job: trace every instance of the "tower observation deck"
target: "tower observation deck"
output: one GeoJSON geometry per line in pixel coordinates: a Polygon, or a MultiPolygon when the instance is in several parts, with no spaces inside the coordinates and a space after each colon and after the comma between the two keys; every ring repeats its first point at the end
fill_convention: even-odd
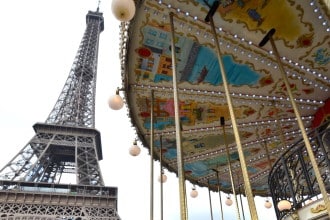
{"type": "Polygon", "coordinates": [[[104,22],[103,15],[98,8],[95,12],[89,11],[86,16],[86,28],[84,33],[68,77],[56,102],[48,117],[44,123],[37,123],[33,125],[35,134],[32,138],[0,171],[0,219],[104,219],[119,220],[120,218],[117,212],[117,187],[105,187],[98,161],[102,159],[101,135],[99,131],[95,129],[95,101],[98,51],[100,34],[104,29],[104,22]]]}

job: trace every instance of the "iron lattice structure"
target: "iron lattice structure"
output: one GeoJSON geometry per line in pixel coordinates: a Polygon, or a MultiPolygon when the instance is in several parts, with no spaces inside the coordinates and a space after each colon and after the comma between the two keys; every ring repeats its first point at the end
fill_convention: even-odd
{"type": "Polygon", "coordinates": [[[86,16],[86,28],[76,56],[66,82],[55,105],[45,123],[36,123],[33,127],[36,134],[18,154],[0,170],[0,219],[107,219],[116,220],[120,219],[117,213],[117,187],[105,187],[98,161],[102,159],[102,152],[100,132],[95,129],[95,100],[98,51],[100,33],[104,30],[104,22],[103,15],[98,9],[95,13],[90,11],[86,16]]]}
{"type": "MultiPolygon", "coordinates": [[[[279,201],[284,200],[289,200],[292,204],[292,210],[298,210],[310,199],[320,195],[320,189],[308,155],[303,141],[302,139],[293,145],[286,151],[280,157],[273,166],[269,176],[268,182],[270,187],[271,196],[273,200],[273,204],[278,204],[279,201]]],[[[330,174],[329,176],[330,168],[330,121],[326,121],[325,123],[308,134],[310,142],[313,147],[313,151],[317,160],[318,166],[327,192],[330,192],[330,174]]],[[[284,219],[288,213],[288,210],[280,211],[276,205],[275,208],[275,212],[278,219],[284,219]]]]}

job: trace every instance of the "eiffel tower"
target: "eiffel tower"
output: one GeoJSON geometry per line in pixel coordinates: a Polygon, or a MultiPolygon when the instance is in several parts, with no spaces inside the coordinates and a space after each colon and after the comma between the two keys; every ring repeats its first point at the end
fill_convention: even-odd
{"type": "Polygon", "coordinates": [[[24,219],[28,220],[69,219],[90,220],[88,219],[120,220],[117,210],[117,187],[105,187],[98,161],[102,159],[101,133],[95,129],[95,103],[96,81],[99,39],[100,34],[104,29],[104,18],[98,7],[95,12],[89,11],[86,16],[86,28],[68,77],[56,103],[45,122],[33,124],[35,135],[20,151],[17,155],[6,164],[0,171],[0,219],[24,219]]]}

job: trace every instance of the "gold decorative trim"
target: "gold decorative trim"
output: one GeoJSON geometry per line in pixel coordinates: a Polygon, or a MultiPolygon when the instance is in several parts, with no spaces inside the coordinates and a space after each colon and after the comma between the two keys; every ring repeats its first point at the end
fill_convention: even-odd
{"type": "Polygon", "coordinates": [[[319,204],[314,208],[312,208],[310,209],[311,213],[318,213],[323,211],[326,210],[326,206],[323,204],[319,204]]]}

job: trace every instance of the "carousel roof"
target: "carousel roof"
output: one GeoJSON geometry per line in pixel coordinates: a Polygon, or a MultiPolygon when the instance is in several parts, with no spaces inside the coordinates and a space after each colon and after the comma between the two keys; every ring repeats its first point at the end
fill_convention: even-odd
{"type": "MultiPolygon", "coordinates": [[[[150,0],[141,1],[135,0],[136,10],[134,18],[129,22],[122,22],[122,39],[121,46],[123,87],[130,117],[140,140],[146,148],[150,148],[151,122],[151,104],[153,92],[154,144],[154,158],[158,161],[162,147],[162,162],[164,167],[173,172],[178,172],[175,126],[175,113],[174,109],[171,32],[169,13],[174,12],[176,71],[181,129],[183,165],[185,178],[193,184],[209,187],[213,190],[218,190],[217,172],[219,173],[220,189],[225,192],[231,192],[231,181],[229,173],[228,158],[231,164],[234,183],[237,187],[243,184],[241,165],[218,61],[218,57],[210,23],[204,20],[214,0],[182,0],[178,1],[162,0],[158,1],[150,0]],[[224,118],[224,126],[220,122],[220,118],[224,118]]],[[[222,0],[213,17],[226,74],[233,107],[253,193],[260,196],[268,195],[268,176],[271,166],[285,150],[302,138],[292,105],[289,99],[279,66],[270,43],[259,48],[259,44],[269,30],[276,29],[273,38],[277,49],[305,128],[309,131],[323,122],[329,114],[330,80],[330,38],[329,5],[324,1],[248,0],[222,0]]]]}

